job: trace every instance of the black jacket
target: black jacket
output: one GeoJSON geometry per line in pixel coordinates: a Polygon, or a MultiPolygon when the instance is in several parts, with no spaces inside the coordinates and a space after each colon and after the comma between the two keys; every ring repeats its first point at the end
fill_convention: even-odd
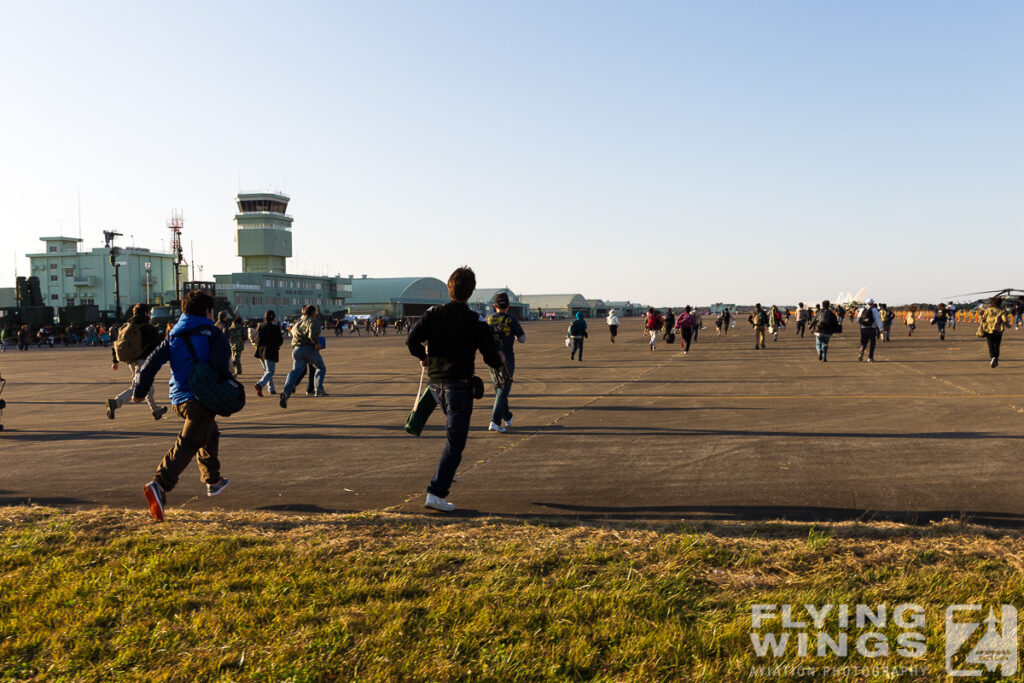
{"type": "Polygon", "coordinates": [[[264,322],[259,327],[257,331],[257,337],[255,357],[268,361],[279,362],[279,350],[283,343],[283,337],[279,327],[276,323],[264,322]]]}
{"type": "MultiPolygon", "coordinates": [[[[151,323],[148,317],[144,316],[133,316],[129,322],[140,326],[140,330],[142,346],[142,353],[136,361],[140,366],[145,359],[152,353],[161,342],[161,335],[151,323]]],[[[113,363],[119,363],[116,353],[112,344],[112,359],[113,363]]],[[[118,334],[125,328],[128,322],[118,327],[118,334]]],[[[116,341],[117,335],[115,335],[111,341],[116,341]]]]}
{"type": "Polygon", "coordinates": [[[474,363],[476,351],[480,351],[487,365],[497,370],[502,364],[491,328],[463,303],[451,302],[444,305],[430,308],[408,336],[407,343],[410,353],[421,360],[428,359],[428,371],[431,382],[440,382],[470,379],[474,373],[474,363]],[[429,348],[429,354],[423,346],[425,342],[429,348]]]}

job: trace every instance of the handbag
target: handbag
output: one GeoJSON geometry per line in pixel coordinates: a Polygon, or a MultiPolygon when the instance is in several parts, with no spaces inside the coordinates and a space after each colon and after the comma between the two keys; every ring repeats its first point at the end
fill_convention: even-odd
{"type": "Polygon", "coordinates": [[[193,361],[188,383],[189,388],[199,402],[215,414],[226,417],[241,411],[245,404],[245,391],[243,386],[230,375],[225,375],[206,362],[198,359],[191,338],[194,332],[184,337],[188,349],[193,361]]]}
{"type": "Polygon", "coordinates": [[[404,428],[407,433],[419,437],[424,426],[437,405],[435,398],[428,385],[424,391],[423,383],[425,368],[422,368],[419,387],[414,405],[405,423],[404,428]]]}
{"type": "Polygon", "coordinates": [[[565,345],[567,348],[570,347],[571,343],[571,339],[570,337],[566,337],[565,340],[565,345]]]}

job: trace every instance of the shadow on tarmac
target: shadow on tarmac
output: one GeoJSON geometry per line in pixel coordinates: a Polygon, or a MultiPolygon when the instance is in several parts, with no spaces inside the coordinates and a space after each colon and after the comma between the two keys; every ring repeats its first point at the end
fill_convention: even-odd
{"type": "Polygon", "coordinates": [[[541,502],[533,502],[534,505],[573,514],[574,519],[651,521],[684,518],[688,521],[710,520],[715,521],[764,521],[781,520],[803,522],[863,522],[888,521],[914,525],[924,525],[947,520],[1013,529],[1024,528],[1024,515],[992,512],[944,510],[912,511],[872,510],[840,508],[789,506],[591,506],[541,502]]]}

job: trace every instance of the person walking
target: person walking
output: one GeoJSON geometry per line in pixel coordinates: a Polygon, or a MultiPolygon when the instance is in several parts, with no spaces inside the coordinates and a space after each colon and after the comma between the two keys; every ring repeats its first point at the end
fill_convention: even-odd
{"type": "MultiPolygon", "coordinates": [[[[112,370],[118,371],[120,362],[125,362],[132,374],[133,383],[114,398],[106,400],[106,415],[110,420],[114,420],[116,411],[131,401],[135,385],[139,380],[139,369],[161,342],[160,334],[151,323],[149,317],[149,305],[140,302],[133,307],[132,316],[126,324],[119,327],[117,337],[112,346],[112,370]]],[[[155,420],[160,420],[168,410],[166,406],[159,406],[155,400],[152,385],[145,397],[155,420]]]]}
{"type": "Polygon", "coordinates": [[[1012,315],[1003,309],[1003,297],[997,296],[991,299],[981,313],[977,337],[984,337],[987,341],[990,358],[990,367],[994,368],[998,366],[1002,336],[1004,331],[1013,325],[1012,315]]]}
{"type": "Polygon", "coordinates": [[[279,399],[280,408],[287,408],[288,399],[294,392],[297,384],[304,372],[307,363],[315,368],[315,397],[328,397],[324,387],[326,368],[320,353],[321,346],[319,342],[321,323],[317,316],[317,308],[313,305],[307,305],[302,310],[302,318],[292,327],[292,353],[293,365],[279,399]]]}
{"type": "Polygon", "coordinates": [[[860,344],[858,361],[863,361],[865,350],[868,350],[868,362],[874,362],[873,356],[876,346],[876,341],[882,329],[882,322],[881,317],[873,299],[868,299],[865,305],[860,311],[857,316],[860,332],[860,344]]]}
{"type": "Polygon", "coordinates": [[[181,431],[155,472],[153,480],[142,487],[150,513],[158,521],[163,521],[167,494],[174,489],[181,474],[196,456],[201,478],[209,496],[220,495],[230,482],[220,474],[219,431],[215,413],[198,400],[190,388],[190,379],[195,361],[206,363],[222,376],[231,377],[230,355],[231,351],[227,338],[212,322],[214,299],[207,293],[197,289],[185,293],[181,303],[183,314],[169,334],[146,359],[139,372],[132,399],[132,403],[140,403],[151,389],[156,374],[165,363],[171,363],[170,399],[175,411],[184,421],[181,431]]]}
{"type": "Polygon", "coordinates": [[[615,313],[615,309],[610,309],[606,319],[610,334],[610,339],[613,344],[615,341],[619,325],[619,320],[615,313]]]}
{"type": "Polygon", "coordinates": [[[495,313],[488,317],[487,322],[497,337],[498,347],[504,357],[504,372],[490,369],[490,374],[495,390],[495,399],[488,430],[503,433],[512,425],[513,415],[509,407],[509,396],[515,369],[515,356],[514,347],[516,342],[524,343],[526,336],[518,320],[509,313],[510,300],[507,293],[503,291],[496,294],[493,301],[495,313]]]}
{"type": "Polygon", "coordinates": [[[766,332],[769,322],[769,317],[766,311],[763,310],[760,303],[756,303],[754,311],[748,315],[748,322],[753,326],[755,333],[755,350],[760,349],[765,349],[766,332]]]}
{"type": "Polygon", "coordinates": [[[691,308],[691,316],[693,321],[692,328],[692,342],[695,343],[698,341],[699,333],[703,328],[703,320],[699,309],[691,308]]]}
{"type": "Polygon", "coordinates": [[[781,310],[775,305],[771,305],[769,316],[770,320],[769,325],[769,330],[773,337],[773,341],[778,341],[778,336],[781,330],[783,330],[785,325],[781,310]]]}
{"type": "Polygon", "coordinates": [[[244,350],[244,346],[247,336],[247,332],[241,318],[235,317],[228,329],[227,334],[232,351],[231,362],[236,376],[240,376],[242,372],[241,356],[244,350]]]}
{"type": "Polygon", "coordinates": [[[841,329],[837,315],[832,311],[829,300],[824,300],[815,316],[810,323],[810,327],[815,336],[815,345],[819,361],[826,362],[830,338],[841,329]]]}
{"type": "Polygon", "coordinates": [[[407,337],[407,347],[428,371],[430,391],[446,418],[446,438],[438,466],[427,488],[425,507],[450,513],[456,507],[447,498],[467,441],[473,405],[474,363],[476,352],[480,351],[486,364],[493,369],[501,368],[504,360],[491,330],[467,304],[476,287],[475,273],[468,266],[455,269],[447,282],[450,301],[446,304],[429,308],[407,337]]]}
{"type": "Polygon", "coordinates": [[[579,356],[579,362],[582,362],[582,358],[584,343],[584,339],[588,337],[587,329],[587,325],[582,311],[577,311],[574,319],[567,329],[567,337],[570,341],[571,352],[570,359],[573,360],[578,352],[579,356]]]}
{"type": "Polygon", "coordinates": [[[274,377],[276,369],[276,365],[279,361],[279,351],[283,343],[283,337],[280,328],[276,322],[276,313],[272,310],[267,310],[264,315],[264,321],[256,331],[255,356],[260,362],[263,369],[263,374],[261,378],[255,385],[255,391],[259,397],[263,397],[263,387],[268,386],[271,395],[276,394],[274,383],[274,377]]]}

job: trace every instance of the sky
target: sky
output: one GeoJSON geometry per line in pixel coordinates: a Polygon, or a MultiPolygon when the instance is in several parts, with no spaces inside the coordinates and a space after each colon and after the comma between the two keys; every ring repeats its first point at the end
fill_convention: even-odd
{"type": "Polygon", "coordinates": [[[98,2],[5,3],[0,32],[0,235],[0,286],[13,286],[15,271],[24,274],[42,236],[80,234],[87,249],[100,246],[105,228],[124,233],[124,244],[166,249],[171,211],[184,213],[184,249],[207,278],[241,269],[234,248],[234,196],[240,191],[282,190],[291,196],[294,249],[291,273],[446,277],[456,266],[470,264],[481,287],[509,287],[519,294],[565,293],[657,305],[808,301],[856,290],[892,303],[936,301],[969,292],[1024,285],[1019,248],[1024,189],[1024,3],[916,1],[605,2],[601,0],[281,2],[98,2]]]}

